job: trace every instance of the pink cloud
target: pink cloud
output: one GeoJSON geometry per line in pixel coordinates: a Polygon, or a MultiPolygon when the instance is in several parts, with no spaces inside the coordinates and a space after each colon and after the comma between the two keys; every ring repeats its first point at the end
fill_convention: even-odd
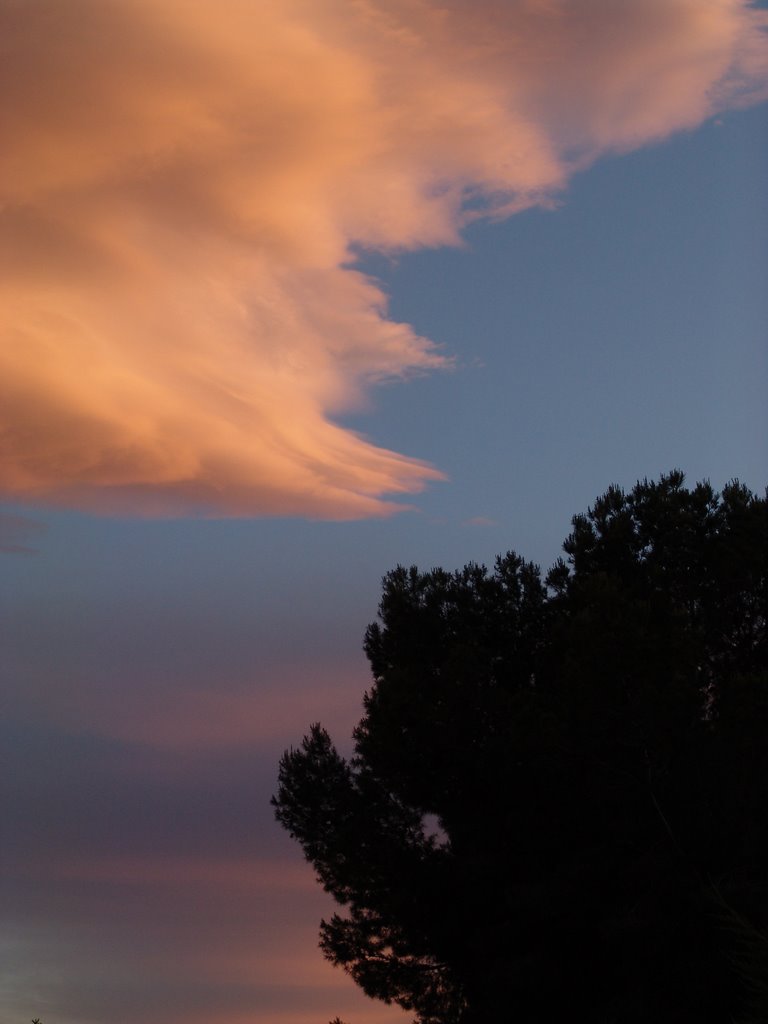
{"type": "Polygon", "coordinates": [[[462,525],[477,527],[493,527],[498,525],[497,521],[485,516],[474,516],[465,521],[462,525]]]}
{"type": "Polygon", "coordinates": [[[549,202],[574,172],[606,153],[625,151],[694,127],[717,112],[768,96],[767,14],[739,0],[633,0],[609,5],[599,0],[485,0],[475,5],[425,0],[284,0],[279,4],[238,0],[78,0],[29,4],[0,0],[5,52],[0,74],[0,332],[0,405],[2,416],[0,491],[25,499],[118,513],[237,515],[282,514],[341,519],[387,514],[402,506],[387,497],[412,494],[442,475],[423,461],[381,448],[335,422],[334,417],[360,406],[371,384],[448,365],[434,344],[388,318],[386,298],[377,284],[349,266],[354,244],[393,250],[457,243],[466,221],[549,202]]]}
{"type": "Polygon", "coordinates": [[[317,885],[312,869],[305,862],[249,859],[233,859],[171,856],[150,858],[144,857],[103,858],[81,857],[35,858],[34,853],[14,867],[14,872],[19,878],[55,879],[96,883],[128,883],[139,886],[159,885],[186,886],[199,883],[213,887],[244,888],[252,892],[259,887],[296,893],[315,893],[317,885]]]}
{"type": "Polygon", "coordinates": [[[46,1008],[51,1016],[68,1024],[92,1024],[108,1017],[120,1024],[154,1024],[160,1005],[164,1022],[211,1024],[267,1019],[289,1024],[328,1020],[337,1013],[363,1024],[405,1020],[401,1012],[367,1000],[347,977],[324,961],[317,947],[317,923],[331,908],[331,898],[320,891],[310,867],[295,856],[282,861],[180,856],[118,858],[39,856],[32,850],[29,857],[14,867],[10,875],[16,897],[8,908],[9,933],[1,935],[7,962],[9,983],[0,997],[0,1006],[14,1019],[20,1007],[46,1008]],[[24,925],[15,922],[17,904],[24,904],[24,925]],[[119,899],[121,913],[113,913],[119,899]]]}
{"type": "Polygon", "coordinates": [[[228,692],[220,682],[218,688],[206,690],[181,690],[177,687],[173,692],[143,692],[120,695],[117,701],[120,707],[120,715],[115,714],[115,694],[107,694],[103,700],[90,698],[88,706],[81,709],[77,721],[100,735],[165,751],[189,752],[254,747],[268,743],[270,747],[287,744],[295,737],[296,723],[321,719],[330,728],[340,725],[349,733],[354,725],[353,716],[360,710],[356,705],[367,680],[360,675],[324,682],[316,668],[310,675],[311,682],[302,685],[283,683],[275,686],[273,680],[262,679],[256,692],[228,692]]]}
{"type": "Polygon", "coordinates": [[[209,752],[267,748],[278,752],[295,740],[296,728],[321,719],[326,726],[341,736],[350,735],[362,710],[361,695],[368,683],[368,672],[361,655],[357,661],[260,667],[257,684],[253,679],[228,680],[218,677],[213,685],[182,684],[175,678],[172,686],[157,678],[111,681],[98,675],[77,677],[62,685],[60,678],[26,679],[18,687],[10,686],[7,695],[8,708],[20,721],[41,721],[70,735],[87,734],[146,748],[140,760],[130,757],[130,774],[138,771],[152,777],[167,773],[170,765],[182,775],[187,769],[189,757],[209,752]],[[177,755],[176,761],[166,759],[169,752],[177,755]]]}

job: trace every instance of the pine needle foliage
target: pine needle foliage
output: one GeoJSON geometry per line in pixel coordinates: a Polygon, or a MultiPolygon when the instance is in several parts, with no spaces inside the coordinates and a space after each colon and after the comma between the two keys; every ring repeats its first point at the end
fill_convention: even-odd
{"type": "Polygon", "coordinates": [[[366,631],[365,648],[373,674],[350,759],[342,758],[319,723],[281,761],[275,808],[278,820],[298,841],[340,910],[321,925],[321,949],[371,997],[397,1003],[422,1024],[483,1024],[500,1020],[539,1024],[569,1019],[628,1024],[749,1024],[766,1019],[766,933],[768,921],[768,501],[734,481],[718,493],[706,482],[687,489],[682,472],[674,471],[654,482],[643,480],[627,493],[613,486],[585,513],[574,517],[562,557],[546,575],[512,551],[499,558],[492,570],[472,563],[455,572],[398,567],[385,576],[378,620],[366,631]],[[710,880],[730,879],[727,898],[710,880]]]}

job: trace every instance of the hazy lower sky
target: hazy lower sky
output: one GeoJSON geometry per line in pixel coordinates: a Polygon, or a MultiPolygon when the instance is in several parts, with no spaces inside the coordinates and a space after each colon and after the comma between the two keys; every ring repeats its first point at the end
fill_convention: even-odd
{"type": "Polygon", "coordinates": [[[319,718],[346,750],[368,680],[361,635],[376,613],[381,575],[398,563],[453,567],[512,549],[548,565],[557,555],[571,518],[606,488],[678,467],[719,487],[735,475],[757,491],[768,483],[768,17],[763,6],[732,0],[183,0],[0,0],[0,557],[2,561],[2,894],[0,1020],[62,1024],[324,1024],[337,1014],[354,1024],[406,1021],[400,1011],[367,1001],[316,949],[318,921],[331,907],[269,809],[280,753],[319,718]]]}

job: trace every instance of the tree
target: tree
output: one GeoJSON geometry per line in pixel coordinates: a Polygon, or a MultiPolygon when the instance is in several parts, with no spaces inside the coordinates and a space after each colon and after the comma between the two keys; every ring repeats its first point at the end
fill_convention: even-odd
{"type": "Polygon", "coordinates": [[[378,620],[366,631],[365,648],[373,673],[351,760],[340,756],[320,724],[282,758],[275,807],[279,822],[300,842],[320,881],[344,910],[321,924],[320,948],[371,996],[410,1009],[420,1024],[477,1024],[512,1019],[531,1024],[584,1020],[630,1024],[709,1024],[768,1019],[765,982],[768,915],[768,502],[734,481],[717,494],[706,482],[688,490],[678,471],[625,492],[613,486],[583,515],[576,516],[561,558],[543,579],[538,567],[509,552],[491,571],[473,563],[456,572],[399,567],[385,576],[378,620]]]}

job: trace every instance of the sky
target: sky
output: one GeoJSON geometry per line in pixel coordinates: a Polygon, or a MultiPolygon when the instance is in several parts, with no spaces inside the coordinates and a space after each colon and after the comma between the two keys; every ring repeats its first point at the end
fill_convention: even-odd
{"type": "Polygon", "coordinates": [[[454,568],[513,549],[547,567],[557,556],[572,518],[607,488],[677,468],[720,487],[735,476],[759,492],[768,485],[768,11],[737,0],[71,0],[0,0],[0,666],[2,685],[0,1020],[62,1024],[324,1024],[338,1014],[352,1024],[397,1024],[403,1013],[368,1000],[317,951],[318,922],[333,909],[269,808],[281,753],[319,719],[347,752],[369,678],[361,636],[376,614],[382,575],[399,563],[454,568]]]}

